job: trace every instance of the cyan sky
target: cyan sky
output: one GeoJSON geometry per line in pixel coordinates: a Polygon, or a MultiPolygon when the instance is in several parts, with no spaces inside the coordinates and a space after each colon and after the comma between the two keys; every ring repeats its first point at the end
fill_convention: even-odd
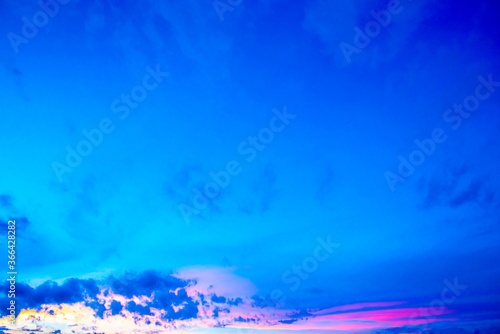
{"type": "Polygon", "coordinates": [[[465,2],[414,0],[391,4],[386,1],[321,1],[292,2],[283,0],[216,2],[218,10],[211,1],[71,1],[64,5],[35,33],[21,42],[23,25],[42,9],[36,2],[5,1],[0,4],[1,52],[0,142],[3,153],[0,183],[2,223],[13,216],[24,223],[18,230],[18,279],[34,288],[49,279],[62,283],[66,278],[91,279],[109,284],[109,276],[151,270],[189,280],[198,278],[198,292],[209,298],[225,286],[234,284],[224,297],[249,299],[280,289],[287,298],[276,310],[312,312],[357,303],[406,302],[405,307],[427,307],[454,278],[467,287],[446,309],[454,310],[454,322],[434,325],[472,329],[496,326],[500,299],[498,259],[499,253],[498,138],[500,89],[498,3],[487,0],[465,2]],[[329,238],[340,246],[314,269],[295,291],[283,276],[315,255],[319,239],[329,238]],[[238,171],[205,209],[195,208],[196,192],[212,181],[210,174],[225,170],[229,162],[238,171]],[[414,140],[425,141],[439,128],[444,138],[408,177],[399,175],[400,156],[407,160],[418,147],[414,140]],[[81,162],[61,173],[69,151],[87,139],[82,132],[99,128],[103,121],[110,130],[81,162]],[[389,22],[368,40],[355,35],[381,11],[393,7],[389,22]],[[479,105],[457,126],[455,105],[476,94],[480,93],[479,105]],[[266,136],[274,126],[273,138],[250,149],[253,136],[266,136]],[[148,92],[143,101],[126,105],[127,94],[148,92]],[[346,58],[340,46],[344,42],[357,49],[346,58]],[[178,206],[190,206],[196,214],[185,214],[178,206]],[[388,172],[402,180],[391,184],[388,172]]]}

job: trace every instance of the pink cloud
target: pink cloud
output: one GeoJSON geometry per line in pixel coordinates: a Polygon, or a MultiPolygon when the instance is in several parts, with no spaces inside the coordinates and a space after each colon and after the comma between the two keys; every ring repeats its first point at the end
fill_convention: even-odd
{"type": "Polygon", "coordinates": [[[455,321],[459,319],[455,318],[442,318],[437,316],[453,313],[453,311],[447,309],[425,308],[396,308],[350,312],[342,312],[349,310],[357,310],[369,308],[377,308],[388,307],[402,304],[402,302],[382,302],[380,303],[366,303],[347,305],[336,307],[314,312],[310,312],[314,315],[304,320],[300,320],[291,324],[282,324],[272,327],[276,329],[301,330],[330,330],[347,331],[364,330],[382,328],[390,328],[408,326],[415,326],[442,321],[455,321]],[[423,314],[433,314],[433,317],[424,318],[423,314]]]}
{"type": "Polygon", "coordinates": [[[405,303],[406,302],[397,301],[395,302],[381,302],[363,303],[353,304],[334,307],[318,311],[313,312],[309,312],[315,315],[319,315],[332,313],[342,311],[347,311],[359,309],[376,308],[381,308],[400,305],[405,303]]]}
{"type": "Polygon", "coordinates": [[[199,266],[194,266],[178,270],[173,276],[187,280],[196,280],[196,284],[186,288],[188,295],[193,296],[197,293],[201,293],[207,295],[215,294],[224,296],[227,298],[234,298],[254,295],[258,290],[256,286],[249,280],[233,273],[238,268],[232,267],[221,267],[199,266]]]}

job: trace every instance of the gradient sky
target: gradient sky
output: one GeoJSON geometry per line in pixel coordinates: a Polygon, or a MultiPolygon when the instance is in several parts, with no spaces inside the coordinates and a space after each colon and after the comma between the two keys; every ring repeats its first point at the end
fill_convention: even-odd
{"type": "Polygon", "coordinates": [[[0,233],[5,244],[9,218],[17,221],[18,304],[22,309],[16,326],[7,325],[7,296],[0,295],[1,332],[15,333],[22,329],[69,333],[71,326],[80,333],[151,330],[185,333],[375,333],[415,333],[423,331],[450,333],[495,332],[500,320],[500,215],[498,134],[500,130],[499,2],[493,0],[461,1],[400,0],[300,1],[269,0],[173,1],[62,0],[58,3],[4,0],[0,4],[0,89],[0,127],[3,162],[0,166],[0,233]],[[225,185],[210,198],[214,175],[225,185]],[[40,14],[45,3],[52,3],[51,15],[40,14]],[[92,145],[84,133],[94,134],[92,145]],[[73,156],[79,150],[87,156],[73,156]]]}

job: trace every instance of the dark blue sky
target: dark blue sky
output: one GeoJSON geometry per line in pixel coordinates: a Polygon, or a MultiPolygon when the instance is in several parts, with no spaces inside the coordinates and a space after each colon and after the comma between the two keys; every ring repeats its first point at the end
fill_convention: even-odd
{"type": "MultiPolygon", "coordinates": [[[[93,279],[101,290],[111,285],[111,277],[133,277],[151,269],[162,277],[182,279],[189,299],[176,289],[172,306],[185,305],[185,313],[169,313],[164,325],[193,318],[200,322],[176,324],[188,332],[200,327],[238,327],[240,315],[250,327],[312,330],[318,331],[399,328],[409,323],[402,314],[352,314],[341,320],[320,310],[372,302],[357,308],[401,310],[428,307],[454,280],[466,287],[434,317],[448,317],[447,321],[428,320],[427,328],[465,328],[470,331],[496,326],[500,299],[499,242],[500,184],[497,142],[500,126],[499,5],[495,0],[463,1],[337,1],[315,0],[296,2],[280,0],[240,1],[120,1],[111,0],[36,2],[6,0],[0,3],[1,65],[0,134],[4,160],[0,167],[0,226],[10,219],[18,219],[18,276],[27,287],[26,307],[39,307],[32,300],[37,287],[70,279],[93,279]],[[285,296],[265,307],[258,302],[274,291],[285,296]],[[242,298],[243,304],[216,308],[221,295],[228,301],[242,298]],[[266,310],[258,321],[253,309],[266,310]],[[207,309],[218,317],[203,315],[207,309]]],[[[100,317],[131,317],[105,296],[92,295],[110,311],[90,306],[100,317]]],[[[45,299],[48,304],[80,302],[85,291],[76,299],[45,299]]],[[[131,298],[121,293],[123,310],[136,310],[131,298]]],[[[161,308],[156,300],[142,307],[161,308]]],[[[165,288],[147,288],[142,296],[165,288]]]]}

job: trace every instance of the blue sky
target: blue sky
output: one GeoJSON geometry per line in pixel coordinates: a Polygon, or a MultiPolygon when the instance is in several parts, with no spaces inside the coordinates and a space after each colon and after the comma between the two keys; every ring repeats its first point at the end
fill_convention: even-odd
{"type": "MultiPolygon", "coordinates": [[[[163,329],[173,325],[184,332],[226,331],[238,325],[238,316],[254,319],[247,332],[288,331],[333,331],[414,330],[401,315],[387,323],[382,309],[426,309],[454,281],[466,287],[435,316],[452,320],[429,320],[426,329],[461,328],[471,331],[497,327],[500,271],[495,264],[499,254],[499,158],[496,146],[500,124],[498,113],[500,90],[498,4],[493,1],[329,1],[315,0],[293,3],[284,0],[236,1],[85,1],[35,2],[4,1],[0,5],[2,28],[0,124],[4,162],[0,165],[0,220],[6,237],[7,220],[17,218],[18,282],[26,287],[19,301],[28,312],[48,313],[52,304],[92,310],[102,322],[139,316],[131,305],[129,312],[112,314],[112,299],[89,290],[73,288],[78,297],[56,298],[66,279],[109,292],[126,309],[134,295],[113,289],[113,279],[140,286],[139,277],[153,271],[157,281],[179,279],[175,289],[163,284],[144,290],[141,301],[153,308],[160,306],[144,299],[151,293],[169,293],[191,316],[164,318],[163,329]],[[349,314],[341,320],[351,324],[371,323],[370,328],[347,327],[336,318],[321,319],[324,310],[362,303],[379,314],[349,314]],[[285,297],[266,305],[258,304],[277,289],[285,297]],[[107,309],[99,317],[99,307],[80,304],[91,298],[107,309]],[[309,272],[299,274],[294,268],[309,266],[309,272]],[[51,283],[54,290],[35,290],[51,283]],[[242,305],[227,304],[239,297],[242,305]]],[[[65,330],[64,325],[49,317],[39,323],[46,330],[65,330]]],[[[16,328],[27,326],[21,315],[16,328]]]]}

